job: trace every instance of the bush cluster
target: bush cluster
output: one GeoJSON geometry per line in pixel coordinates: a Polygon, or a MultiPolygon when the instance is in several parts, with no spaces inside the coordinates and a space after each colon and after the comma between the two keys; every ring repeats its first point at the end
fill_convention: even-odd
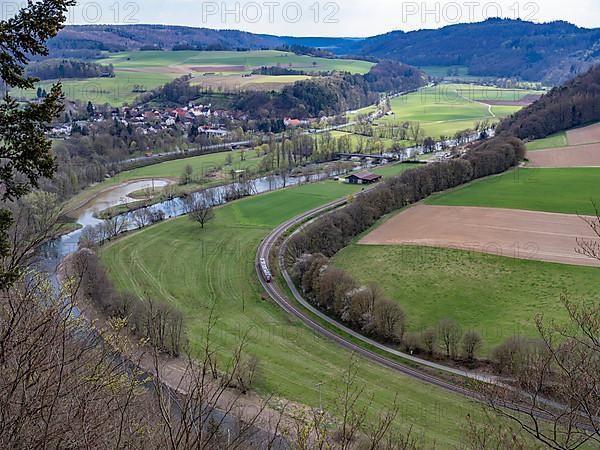
{"type": "Polygon", "coordinates": [[[376,286],[362,286],[349,274],[341,269],[330,266],[328,258],[321,254],[310,255],[306,254],[299,258],[291,270],[291,275],[294,281],[315,306],[340,320],[351,328],[381,341],[395,344],[402,342],[405,329],[405,314],[400,305],[394,301],[385,297],[381,289],[376,286]]]}
{"type": "Polygon", "coordinates": [[[183,327],[183,317],[176,309],[169,305],[150,299],[139,300],[136,296],[126,293],[119,293],[114,287],[98,257],[87,248],[76,253],[71,260],[70,272],[79,278],[81,294],[108,316],[127,319],[129,330],[138,336],[147,339],[150,344],[159,350],[174,356],[179,356],[185,341],[183,327]]]}

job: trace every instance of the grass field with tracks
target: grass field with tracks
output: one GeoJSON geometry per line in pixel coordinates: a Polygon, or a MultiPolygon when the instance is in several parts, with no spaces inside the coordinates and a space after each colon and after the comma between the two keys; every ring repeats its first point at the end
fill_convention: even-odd
{"type": "Polygon", "coordinates": [[[469,206],[492,207],[575,214],[594,214],[593,199],[600,202],[600,192],[598,188],[600,181],[600,169],[596,168],[537,169],[532,168],[519,168],[498,176],[487,178],[453,190],[433,196],[426,200],[426,204],[453,206],[469,206]]]}
{"type": "Polygon", "coordinates": [[[406,122],[420,122],[426,136],[437,138],[444,136],[452,136],[458,131],[473,128],[476,122],[484,120],[494,122],[521,109],[521,106],[489,106],[479,102],[483,99],[506,100],[517,100],[538,91],[502,89],[466,84],[442,84],[426,88],[411,94],[391,99],[392,115],[383,117],[376,122],[382,125],[406,122]]]}
{"type": "Polygon", "coordinates": [[[469,101],[461,96],[459,90],[467,85],[440,85],[421,90],[404,96],[396,97],[391,100],[392,115],[381,118],[376,122],[384,125],[399,124],[403,122],[420,122],[426,136],[437,138],[444,136],[452,136],[458,131],[473,128],[476,121],[480,121],[485,119],[492,120],[493,116],[489,112],[489,108],[485,105],[469,101]]]}
{"type": "MultiPolygon", "coordinates": [[[[322,383],[323,404],[327,408],[333,405],[339,393],[335,387],[341,373],[348,365],[351,355],[336,345],[319,338],[270,302],[262,300],[254,266],[255,252],[260,242],[276,225],[293,216],[331,200],[356,192],[360,188],[333,182],[324,182],[271,193],[229,204],[217,210],[215,219],[203,229],[185,217],[170,221],[120,239],[102,250],[102,258],[118,288],[144,296],[150,296],[173,304],[183,312],[192,346],[199,344],[210,308],[214,306],[219,321],[218,334],[221,358],[229,355],[238,342],[241,333],[249,332],[250,338],[248,352],[260,358],[262,375],[257,387],[260,392],[277,394],[289,399],[315,406],[319,404],[318,383],[322,383]]],[[[403,412],[397,423],[404,429],[411,425],[418,434],[427,432],[426,447],[431,447],[435,439],[438,448],[456,448],[463,434],[456,426],[470,410],[470,403],[464,399],[393,373],[377,365],[361,361],[359,379],[374,396],[374,411],[392,403],[395,392],[400,395],[403,412]]]]}

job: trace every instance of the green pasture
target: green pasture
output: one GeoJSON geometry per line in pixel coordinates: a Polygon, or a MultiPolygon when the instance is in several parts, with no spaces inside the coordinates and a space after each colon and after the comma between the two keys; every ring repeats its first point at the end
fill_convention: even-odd
{"type": "Polygon", "coordinates": [[[592,200],[600,201],[600,192],[597,188],[600,184],[600,168],[562,168],[558,169],[550,168],[539,169],[535,168],[518,168],[501,175],[480,180],[447,192],[435,195],[426,200],[427,204],[457,206],[471,206],[508,208],[574,214],[595,214],[592,200]]]}
{"type": "Polygon", "coordinates": [[[477,85],[463,85],[458,90],[461,95],[472,101],[519,101],[529,95],[540,95],[544,92],[542,91],[523,89],[517,89],[499,88],[491,86],[477,85]]]}
{"type": "Polygon", "coordinates": [[[565,132],[560,132],[542,139],[538,139],[527,143],[526,146],[528,151],[542,150],[545,149],[564,147],[568,146],[567,136],[565,132]]]}
{"type": "MultiPolygon", "coordinates": [[[[319,405],[321,392],[323,407],[331,409],[339,395],[338,387],[341,372],[348,366],[351,355],[337,345],[318,337],[275,305],[262,299],[254,265],[255,252],[261,240],[278,224],[304,211],[334,199],[357,191],[358,187],[331,182],[323,182],[271,193],[239,201],[218,209],[214,220],[203,229],[185,217],[167,222],[127,236],[102,249],[101,256],[118,288],[142,296],[150,296],[172,304],[183,312],[192,349],[200,345],[209,312],[213,307],[218,320],[215,342],[220,357],[226,358],[238,344],[241,335],[248,334],[249,340],[247,351],[259,359],[262,372],[256,389],[263,393],[270,393],[295,401],[314,406],[319,405]]],[[[458,426],[475,406],[463,398],[399,375],[377,365],[360,360],[359,382],[373,397],[372,411],[378,411],[391,404],[396,393],[402,405],[402,414],[397,420],[397,427],[405,431],[411,425],[426,447],[457,448],[464,434],[458,426]]]]}
{"type": "MultiPolygon", "coordinates": [[[[128,68],[143,69],[155,67],[186,68],[209,66],[243,66],[230,72],[249,72],[252,68],[264,66],[278,66],[313,72],[338,70],[356,73],[367,73],[374,64],[366,61],[339,59],[329,59],[302,55],[272,50],[242,52],[232,51],[141,51],[112,54],[100,62],[106,64],[112,63],[118,69],[128,68]]],[[[219,72],[220,70],[205,70],[199,69],[195,72],[219,72]]]]}
{"type": "Polygon", "coordinates": [[[334,264],[347,270],[364,283],[374,282],[384,289],[387,296],[401,304],[405,310],[410,331],[419,332],[435,326],[438,321],[447,318],[457,321],[463,330],[474,329],[483,336],[482,356],[489,356],[494,347],[510,336],[536,337],[535,316],[542,313],[550,320],[566,321],[566,314],[560,303],[560,295],[566,292],[574,299],[598,302],[600,298],[597,287],[600,282],[600,270],[592,267],[584,267],[525,260],[451,249],[419,246],[378,246],[351,244],[334,257],[334,264]]]}
{"type": "Polygon", "coordinates": [[[468,67],[464,66],[423,66],[418,68],[429,76],[439,78],[449,77],[451,78],[456,76],[454,75],[448,75],[449,71],[453,72],[457,71],[459,77],[463,77],[468,75],[468,67]]]}
{"type": "Polygon", "coordinates": [[[457,131],[473,128],[476,121],[487,119],[492,121],[494,117],[490,114],[488,106],[470,101],[460,95],[459,89],[463,85],[440,85],[431,87],[403,96],[392,98],[391,103],[393,115],[383,117],[376,122],[387,125],[395,124],[399,125],[404,122],[420,122],[426,136],[436,137],[453,135],[457,131]]]}
{"type": "MultiPolygon", "coordinates": [[[[115,71],[115,78],[65,79],[61,81],[65,95],[68,99],[85,103],[89,101],[95,104],[109,104],[115,106],[122,106],[126,104],[132,104],[140,92],[134,92],[137,85],[148,91],[159,87],[175,79],[178,75],[167,73],[139,73],[115,71]]],[[[16,90],[11,93],[17,97],[30,100],[36,98],[36,90],[16,90]]],[[[38,82],[38,86],[49,91],[54,81],[38,82]]]]}

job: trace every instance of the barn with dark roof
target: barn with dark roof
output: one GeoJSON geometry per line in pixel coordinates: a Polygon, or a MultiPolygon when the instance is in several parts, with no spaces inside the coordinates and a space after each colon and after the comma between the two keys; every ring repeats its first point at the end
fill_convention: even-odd
{"type": "Polygon", "coordinates": [[[363,172],[352,174],[346,177],[346,180],[351,184],[370,184],[375,183],[381,180],[382,176],[367,171],[363,171],[363,172]]]}

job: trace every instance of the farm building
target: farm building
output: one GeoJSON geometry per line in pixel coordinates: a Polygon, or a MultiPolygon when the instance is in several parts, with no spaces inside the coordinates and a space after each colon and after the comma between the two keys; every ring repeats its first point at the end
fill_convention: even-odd
{"type": "Polygon", "coordinates": [[[381,180],[382,176],[365,171],[356,174],[352,174],[345,178],[351,184],[370,184],[375,183],[381,180]]]}

